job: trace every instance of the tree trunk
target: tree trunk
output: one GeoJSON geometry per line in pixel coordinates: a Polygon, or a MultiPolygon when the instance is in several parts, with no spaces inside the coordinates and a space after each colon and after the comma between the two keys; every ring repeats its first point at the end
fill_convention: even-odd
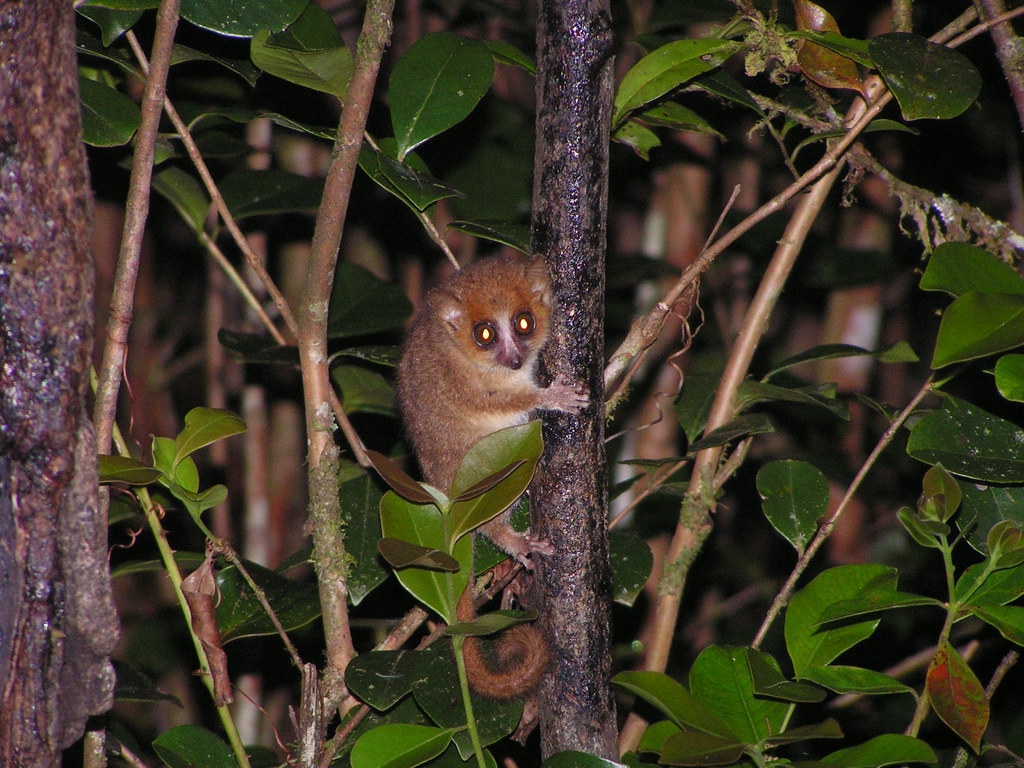
{"type": "Polygon", "coordinates": [[[86,718],[110,707],[115,677],[108,657],[118,637],[110,586],[105,519],[98,502],[95,440],[85,409],[93,327],[93,276],[88,234],[92,211],[79,118],[73,8],[67,0],[6,0],[0,31],[0,393],[0,629],[0,764],[14,767],[59,765],[59,750],[81,736],[86,718]]]}
{"type": "Polygon", "coordinates": [[[533,209],[533,249],[547,260],[559,306],[554,334],[544,359],[548,372],[588,383],[592,404],[579,418],[553,414],[546,419],[546,450],[532,492],[537,527],[555,547],[555,555],[544,558],[542,626],[552,646],[553,664],[541,707],[541,738],[544,757],[570,748],[609,758],[616,757],[615,711],[608,684],[610,665],[610,572],[608,559],[606,474],[603,441],[602,375],[604,352],[603,328],[608,156],[612,85],[612,42],[610,10],[606,0],[542,0],[538,31],[537,136],[533,209]]]}

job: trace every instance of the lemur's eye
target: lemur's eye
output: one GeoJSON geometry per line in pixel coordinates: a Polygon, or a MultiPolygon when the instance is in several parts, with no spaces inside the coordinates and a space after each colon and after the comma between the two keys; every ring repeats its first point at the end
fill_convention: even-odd
{"type": "Polygon", "coordinates": [[[498,333],[494,324],[488,321],[483,321],[477,323],[473,328],[473,339],[478,346],[485,348],[492,346],[497,341],[498,333]]]}
{"type": "Polygon", "coordinates": [[[529,311],[523,311],[514,316],[512,324],[514,331],[521,336],[526,336],[532,334],[535,329],[536,324],[534,316],[529,311]]]}

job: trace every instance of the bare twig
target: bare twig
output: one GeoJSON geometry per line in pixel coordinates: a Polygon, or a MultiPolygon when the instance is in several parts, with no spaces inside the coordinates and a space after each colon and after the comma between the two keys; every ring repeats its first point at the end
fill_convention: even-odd
{"type": "Polygon", "coordinates": [[[913,412],[921,401],[932,389],[932,381],[930,377],[886,430],[851,482],[844,496],[831,515],[819,528],[814,538],[798,561],[782,589],[776,597],[754,639],[750,646],[754,648],[759,648],[771,625],[782,609],[788,602],[795,588],[796,583],[826,539],[831,535],[839,518],[850,504],[863,481],[906,420],[913,412]]]}
{"type": "Polygon", "coordinates": [[[145,226],[148,215],[156,140],[163,104],[172,48],[179,15],[179,0],[162,0],[157,15],[152,54],[153,66],[143,91],[140,124],[136,135],[126,208],[125,223],[118,258],[103,356],[99,371],[93,420],[95,425],[98,453],[109,453],[122,373],[127,355],[127,342],[134,311],[135,288],[138,274],[145,226]]]}

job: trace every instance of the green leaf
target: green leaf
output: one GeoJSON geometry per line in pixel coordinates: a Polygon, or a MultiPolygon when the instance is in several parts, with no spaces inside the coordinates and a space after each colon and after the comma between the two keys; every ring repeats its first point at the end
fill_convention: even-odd
{"type": "MultiPolygon", "coordinates": [[[[415,168],[408,162],[417,157],[411,154],[405,158],[405,162],[397,160],[385,152],[376,150],[364,143],[359,156],[358,165],[373,181],[407,205],[415,212],[422,212],[439,200],[463,196],[462,192],[432,176],[423,169],[415,168]]],[[[382,149],[387,145],[383,140],[380,144],[382,149]]]]}
{"type": "Polygon", "coordinates": [[[447,627],[446,634],[453,636],[483,636],[492,635],[516,625],[535,622],[538,616],[537,611],[518,611],[504,610],[491,612],[480,615],[472,621],[464,622],[458,622],[447,627]]]}
{"type": "Polygon", "coordinates": [[[254,64],[266,72],[306,88],[331,94],[343,100],[352,74],[353,62],[351,53],[345,45],[329,15],[314,3],[310,2],[300,16],[282,32],[274,34],[263,28],[251,38],[250,55],[254,64]]]}
{"type": "Polygon", "coordinates": [[[115,662],[116,680],[114,695],[114,701],[129,701],[153,703],[158,702],[171,702],[182,708],[180,700],[176,697],[160,690],[155,682],[138,669],[128,664],[121,662],[115,662]]]}
{"type": "MultiPolygon", "coordinates": [[[[237,567],[231,565],[217,572],[219,601],[216,612],[218,630],[224,643],[243,637],[277,635],[277,629],[237,567]]],[[[244,566],[255,584],[261,589],[285,630],[290,631],[306,625],[320,616],[319,589],[315,583],[298,582],[250,561],[245,561],[244,566]]]]}
{"type": "Polygon", "coordinates": [[[101,483],[124,483],[130,485],[145,486],[157,481],[162,475],[161,471],[151,466],[130,458],[114,455],[99,455],[99,479],[101,483]]]}
{"type": "Polygon", "coordinates": [[[616,128],[612,135],[612,139],[629,147],[640,157],[645,160],[650,160],[650,151],[661,146],[661,140],[655,132],[637,120],[631,119],[616,128]]]}
{"type": "Polygon", "coordinates": [[[484,40],[485,44],[490,50],[495,62],[512,66],[517,66],[532,75],[536,75],[536,65],[532,58],[522,51],[509,43],[499,40],[484,40]]]}
{"type": "Polygon", "coordinates": [[[722,719],[739,740],[751,744],[760,743],[782,732],[787,721],[790,704],[755,697],[753,682],[747,660],[747,649],[740,647],[723,647],[711,645],[702,652],[691,667],[689,679],[691,693],[705,706],[722,719]]]}
{"type": "Polygon", "coordinates": [[[264,334],[245,333],[222,328],[218,332],[218,341],[241,360],[248,363],[269,364],[298,365],[299,361],[298,350],[294,345],[281,345],[273,338],[264,334]]]}
{"type": "Polygon", "coordinates": [[[828,484],[823,474],[814,466],[806,462],[786,460],[772,462],[762,467],[757,476],[757,489],[762,499],[763,512],[774,527],[796,548],[798,555],[802,556],[806,546],[817,528],[817,521],[827,513],[829,500],[828,484]]]}
{"type": "Polygon", "coordinates": [[[331,378],[340,390],[343,409],[346,414],[359,413],[369,413],[390,416],[396,415],[395,396],[393,386],[383,375],[364,366],[352,365],[333,365],[331,369],[331,378]]]}
{"type": "Polygon", "coordinates": [[[87,6],[124,10],[144,10],[159,7],[159,0],[89,0],[87,6]]]}
{"type": "Polygon", "coordinates": [[[849,420],[849,409],[845,402],[835,398],[835,384],[828,384],[799,387],[785,387],[760,381],[748,379],[741,383],[738,394],[739,406],[745,409],[758,402],[790,402],[821,407],[843,420],[849,420]]]}
{"type": "Polygon", "coordinates": [[[834,752],[820,759],[820,763],[847,768],[879,768],[883,766],[915,762],[934,763],[939,759],[927,743],[915,738],[898,734],[883,734],[859,745],[834,752]]]}
{"type": "Polygon", "coordinates": [[[931,367],[937,369],[950,364],[974,359],[1016,348],[1024,344],[1024,294],[996,294],[978,293],[971,291],[960,296],[943,312],[931,367]]]}
{"type": "Polygon", "coordinates": [[[319,206],[323,190],[323,180],[278,170],[247,170],[234,171],[219,182],[219,188],[227,206],[236,219],[249,216],[311,211],[319,206]]]}
{"type": "Polygon", "coordinates": [[[665,765],[702,766],[731,765],[737,762],[744,752],[747,745],[735,739],[726,739],[702,732],[689,731],[670,736],[666,739],[661,752],[659,763],[665,765]]]}
{"type": "Polygon", "coordinates": [[[930,256],[919,286],[922,290],[941,291],[957,296],[972,291],[980,293],[1003,294],[1024,294],[1024,279],[1010,266],[985,249],[962,242],[947,242],[937,246],[930,256]]]}
{"type": "Polygon", "coordinates": [[[971,62],[962,54],[948,47],[929,42],[925,38],[909,33],[896,32],[879,35],[870,41],[868,50],[880,73],[897,99],[904,117],[909,120],[928,118],[946,119],[955,117],[964,112],[977,99],[982,83],[981,75],[971,62]]]}
{"type": "Polygon", "coordinates": [[[887,363],[906,362],[917,362],[919,358],[906,342],[897,342],[880,350],[870,351],[857,346],[845,344],[828,344],[816,346],[803,352],[788,358],[775,365],[769,373],[764,376],[765,383],[778,373],[801,364],[823,360],[862,356],[870,356],[887,363]]]}
{"type": "Polygon", "coordinates": [[[397,159],[401,160],[415,147],[457,124],[470,114],[490,86],[494,67],[491,52],[482,42],[446,32],[439,32],[421,37],[396,64],[389,80],[389,94],[393,127],[397,145],[397,159]]]}
{"type": "Polygon", "coordinates": [[[820,626],[821,616],[836,602],[855,598],[862,593],[887,587],[894,590],[896,583],[896,569],[878,565],[848,565],[829,569],[820,574],[794,595],[786,612],[785,633],[787,648],[794,667],[794,676],[798,679],[803,678],[807,669],[828,664],[841,654],[871,635],[879,623],[874,619],[837,626],[820,626]]]}
{"type": "Polygon", "coordinates": [[[297,18],[307,5],[308,0],[279,0],[270,4],[262,0],[181,0],[181,16],[195,25],[229,37],[249,37],[263,29],[274,31],[280,31],[297,18]]]}
{"type": "Polygon", "coordinates": [[[425,487],[410,476],[394,461],[380,453],[372,450],[367,450],[366,454],[376,470],[394,491],[404,498],[417,504],[436,504],[436,499],[425,487]]]}
{"type": "Polygon", "coordinates": [[[175,467],[186,457],[198,450],[214,442],[246,431],[246,426],[238,416],[227,410],[196,407],[187,412],[184,420],[185,426],[175,440],[175,451],[172,463],[175,467]]]}
{"type": "Polygon", "coordinates": [[[689,108],[677,102],[668,100],[636,114],[634,119],[651,126],[669,128],[673,130],[687,130],[718,137],[724,140],[724,136],[705,119],[689,108]]]}
{"type": "Polygon", "coordinates": [[[1012,520],[1024,528],[1024,486],[990,486],[961,481],[960,485],[963,496],[961,514],[958,519],[959,526],[964,529],[970,526],[967,532],[967,541],[980,553],[987,554],[987,536],[992,527],[1004,520],[1012,520]]]}
{"type": "Polygon", "coordinates": [[[358,655],[350,662],[345,671],[345,682],[351,692],[361,700],[381,712],[391,707],[410,692],[415,679],[414,666],[418,651],[401,651],[374,651],[358,655]]]}
{"type": "Polygon", "coordinates": [[[826,693],[816,686],[786,680],[776,659],[766,652],[746,648],[746,656],[755,694],[789,702],[804,703],[814,703],[822,701],[826,693]]]}
{"type": "Polygon", "coordinates": [[[929,666],[926,678],[926,694],[933,709],[940,718],[978,753],[989,718],[989,703],[983,688],[977,678],[957,651],[947,641],[943,641],[939,646],[929,666]]]}
{"type": "MultiPolygon", "coordinates": [[[[813,39],[804,38],[797,46],[797,62],[801,71],[812,80],[825,88],[844,88],[862,92],[862,80],[856,64],[844,54],[838,53],[831,48],[821,45],[813,39]]],[[[798,0],[794,2],[798,30],[803,31],[812,30],[818,32],[831,33],[838,36],[839,28],[834,18],[823,8],[806,0],[798,0]]]]}
{"type": "Polygon", "coordinates": [[[975,605],[969,608],[971,613],[997,629],[1006,639],[1018,645],[1024,646],[1024,607],[1018,606],[975,605]]]}
{"type": "Polygon", "coordinates": [[[838,601],[824,610],[819,619],[820,623],[839,621],[880,611],[919,606],[933,606],[942,607],[942,602],[930,597],[896,591],[883,586],[877,589],[867,589],[854,598],[838,601]]]}
{"type": "Polygon", "coordinates": [[[793,728],[788,728],[784,733],[769,740],[769,745],[777,745],[790,744],[813,739],[837,739],[845,737],[837,721],[831,717],[822,722],[793,728]]]}
{"type": "Polygon", "coordinates": [[[200,492],[196,492],[188,490],[177,483],[172,482],[166,484],[171,493],[181,502],[203,534],[209,538],[216,538],[201,520],[202,513],[221,504],[227,499],[228,491],[224,485],[218,484],[200,492]]]}
{"type": "Polygon", "coordinates": [[[199,180],[177,166],[171,165],[154,174],[152,181],[153,189],[172,204],[184,221],[197,233],[203,230],[210,207],[210,200],[199,180]]]}
{"type": "Polygon", "coordinates": [[[1016,402],[1024,402],[1024,354],[1008,354],[1000,357],[995,366],[994,373],[997,387],[1000,393],[1005,399],[1016,402]]]}
{"type": "Polygon", "coordinates": [[[692,454],[710,447],[721,445],[748,437],[755,434],[773,432],[774,428],[770,420],[762,414],[745,414],[712,431],[700,439],[693,442],[688,446],[687,453],[692,454]]]}
{"type": "Polygon", "coordinates": [[[153,748],[162,761],[170,768],[232,768],[237,768],[237,762],[231,748],[217,736],[208,730],[192,725],[173,726],[159,735],[153,742],[153,748]]]}
{"type": "Polygon", "coordinates": [[[609,532],[609,547],[612,572],[612,596],[614,601],[625,606],[632,606],[643,587],[649,579],[653,565],[653,555],[649,545],[643,540],[632,534],[613,530],[609,532]]]}
{"type": "Polygon", "coordinates": [[[453,572],[457,572],[460,566],[458,562],[444,552],[438,549],[417,545],[394,538],[384,537],[378,543],[378,550],[381,556],[395,569],[416,568],[453,572]]]}
{"type": "Polygon", "coordinates": [[[345,533],[345,551],[351,559],[347,578],[348,596],[353,605],[359,605],[364,597],[384,581],[388,573],[377,558],[378,542],[382,536],[380,522],[379,506],[383,494],[369,472],[351,465],[356,475],[340,479],[339,496],[340,514],[345,533]]]}
{"type": "Polygon", "coordinates": [[[86,4],[76,7],[76,11],[82,16],[91,20],[100,28],[102,41],[104,46],[109,46],[122,35],[133,27],[142,16],[142,10],[118,10],[86,4]]]}
{"type": "MultiPolygon", "coordinates": [[[[466,587],[472,560],[472,537],[464,537],[455,543],[451,554],[460,565],[462,570],[454,574],[422,569],[403,569],[396,573],[400,583],[409,593],[440,615],[447,624],[456,622],[455,610],[458,598],[466,587]]],[[[446,546],[446,532],[439,509],[433,504],[414,504],[389,491],[381,500],[382,535],[431,549],[444,550],[446,546]]]]}
{"type": "Polygon", "coordinates": [[[1024,595],[1024,564],[990,573],[978,585],[978,580],[984,576],[989,564],[984,561],[973,565],[966,569],[957,582],[955,591],[956,599],[978,605],[1000,605],[1012,602],[1024,595]]]}
{"type": "Polygon", "coordinates": [[[681,392],[675,403],[676,415],[688,441],[692,444],[705,428],[708,415],[721,379],[721,371],[704,373],[700,372],[690,373],[685,377],[681,392]]]}
{"type": "Polygon", "coordinates": [[[955,513],[959,507],[962,499],[962,492],[957,481],[939,464],[930,468],[925,474],[922,482],[923,492],[923,500],[941,505],[941,522],[947,522],[955,513]]]}
{"type": "Polygon", "coordinates": [[[130,140],[139,126],[141,114],[136,103],[122,93],[98,82],[79,76],[79,94],[81,105],[83,139],[88,145],[104,147],[121,146],[130,140]]]}
{"type": "Polygon", "coordinates": [[[328,318],[328,336],[331,340],[394,330],[400,328],[412,313],[412,307],[401,287],[381,280],[364,268],[348,262],[340,262],[335,272],[328,318]]]}
{"type": "Polygon", "coordinates": [[[969,403],[946,394],[944,408],[927,414],[913,426],[907,446],[907,453],[915,459],[933,465],[939,463],[954,474],[990,483],[1005,483],[1024,482],[1024,458],[1018,453],[1018,446],[1024,445],[1024,430],[969,403]]]}
{"type": "Polygon", "coordinates": [[[612,122],[613,129],[618,128],[630,112],[661,97],[699,75],[718,67],[731,55],[742,48],[742,44],[733,41],[711,38],[677,40],[660,47],[640,60],[624,76],[615,97],[612,122]]]}
{"type": "Polygon", "coordinates": [[[507,245],[527,254],[531,253],[530,244],[530,229],[528,225],[492,220],[480,220],[474,221],[458,220],[448,223],[448,229],[465,233],[473,236],[507,245]]]}
{"type": "Polygon", "coordinates": [[[804,670],[801,679],[810,681],[840,694],[854,694],[871,695],[905,693],[915,693],[912,688],[889,676],[869,669],[840,665],[810,667],[804,670]]]}
{"type": "Polygon", "coordinates": [[[451,741],[453,730],[419,725],[403,724],[389,724],[375,728],[359,738],[352,750],[350,757],[352,768],[414,768],[441,754],[451,741]]]}
{"type": "Polygon", "coordinates": [[[242,77],[250,87],[255,87],[259,72],[248,59],[238,59],[212,55],[206,52],[197,50],[179,43],[175,43],[172,48],[171,61],[171,66],[196,61],[214,63],[242,77]]]}
{"type": "Polygon", "coordinates": [[[693,695],[680,683],[662,673],[650,671],[628,671],[617,674],[611,682],[635,694],[656,708],[668,717],[680,728],[695,729],[735,742],[736,737],[725,722],[717,715],[713,708],[709,707],[693,695]]]}

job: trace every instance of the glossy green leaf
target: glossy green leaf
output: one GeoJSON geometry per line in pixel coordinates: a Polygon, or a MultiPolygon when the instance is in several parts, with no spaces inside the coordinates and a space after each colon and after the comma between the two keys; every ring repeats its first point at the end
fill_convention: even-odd
{"type": "Polygon", "coordinates": [[[1024,606],[977,605],[970,608],[971,613],[997,629],[1004,638],[1020,646],[1024,646],[1024,606]]]}
{"type": "Polygon", "coordinates": [[[536,65],[533,59],[521,50],[503,40],[487,40],[483,41],[490,51],[495,62],[518,67],[532,75],[536,75],[536,65]]]}
{"type": "Polygon", "coordinates": [[[687,731],[669,737],[665,740],[658,763],[671,766],[677,765],[688,766],[696,765],[703,766],[731,765],[736,763],[746,750],[746,744],[735,739],[728,739],[697,731],[687,731]]]}
{"type": "Polygon", "coordinates": [[[656,708],[672,720],[677,726],[689,729],[696,729],[730,741],[735,741],[736,737],[725,722],[709,707],[693,695],[680,683],[662,673],[650,671],[628,671],[617,674],[611,682],[638,696],[656,708]]]}
{"type": "Polygon", "coordinates": [[[829,49],[865,67],[873,68],[874,64],[869,55],[869,41],[850,38],[830,31],[806,29],[793,33],[793,38],[811,40],[818,45],[829,49]]]}
{"type": "Polygon", "coordinates": [[[971,291],[960,296],[943,312],[931,367],[937,369],[950,364],[974,359],[1016,348],[1024,344],[1024,294],[996,294],[978,293],[971,291]]]}
{"type": "Polygon", "coordinates": [[[352,768],[413,768],[441,754],[447,747],[451,740],[454,731],[427,726],[407,724],[387,724],[371,730],[359,738],[352,750],[350,759],[352,768]]]}
{"type": "MultiPolygon", "coordinates": [[[[406,155],[405,162],[397,160],[385,152],[376,150],[364,143],[359,156],[359,166],[372,180],[418,213],[422,212],[439,200],[463,196],[462,192],[432,176],[423,168],[413,167],[410,163],[416,155],[406,155]]],[[[385,146],[385,142],[381,142],[381,147],[385,146]]]]}
{"type": "Polygon", "coordinates": [[[256,32],[251,39],[250,56],[254,64],[264,71],[288,81],[310,89],[331,94],[343,100],[352,74],[353,62],[351,53],[345,45],[329,15],[314,3],[309,3],[299,17],[282,32],[273,34],[266,29],[256,32]]]}
{"type": "Polygon", "coordinates": [[[400,286],[382,281],[364,268],[349,262],[340,262],[335,272],[328,318],[328,338],[337,339],[395,330],[400,328],[412,313],[412,307],[400,286]]]}
{"type": "Polygon", "coordinates": [[[195,25],[223,35],[234,37],[249,37],[261,30],[280,31],[296,19],[305,8],[309,0],[279,0],[270,4],[262,0],[181,0],[181,16],[195,25]]]}
{"type": "Polygon", "coordinates": [[[173,480],[186,489],[193,491],[198,490],[199,484],[198,470],[194,461],[189,456],[175,463],[177,452],[177,445],[175,440],[164,437],[155,436],[152,441],[152,450],[155,467],[165,474],[169,480],[173,480]]]}
{"type": "Polygon", "coordinates": [[[535,622],[538,616],[537,611],[520,611],[502,610],[479,615],[472,621],[455,623],[448,626],[445,633],[452,636],[488,636],[517,625],[535,622]]]}
{"type": "Polygon", "coordinates": [[[162,475],[161,471],[151,466],[131,458],[114,455],[99,455],[99,479],[101,483],[124,483],[130,485],[145,486],[157,481],[162,475]]]}
{"type": "Polygon", "coordinates": [[[487,91],[491,82],[494,64],[490,50],[482,42],[446,32],[439,32],[421,37],[397,62],[389,80],[389,94],[393,127],[397,145],[397,156],[399,160],[418,145],[452,127],[467,117],[487,91]]]}
{"type": "Polygon", "coordinates": [[[247,59],[240,59],[218,56],[183,45],[176,42],[172,48],[171,61],[172,66],[196,61],[214,63],[229,71],[238,75],[244,79],[250,87],[255,86],[260,71],[247,59]]]}
{"type": "Polygon", "coordinates": [[[912,688],[889,676],[870,669],[840,665],[810,667],[804,670],[801,679],[807,680],[840,694],[853,694],[872,695],[906,693],[914,693],[912,688]]]}
{"type": "Polygon", "coordinates": [[[239,359],[245,362],[252,363],[298,365],[299,361],[298,348],[293,345],[281,345],[273,338],[264,334],[245,333],[223,328],[218,331],[218,341],[239,359]]]}
{"type": "Polygon", "coordinates": [[[878,565],[849,565],[832,568],[821,573],[802,589],[795,593],[786,612],[785,633],[787,647],[797,680],[803,678],[806,669],[830,664],[839,655],[870,636],[878,625],[877,618],[835,626],[820,625],[821,616],[838,601],[853,599],[865,592],[887,588],[896,589],[896,569],[878,565]]]}
{"type": "Polygon", "coordinates": [[[459,563],[440,549],[421,546],[390,537],[383,537],[378,543],[378,550],[381,556],[395,569],[411,568],[422,568],[432,570],[455,572],[459,570],[459,563]]]}
{"type": "Polygon", "coordinates": [[[790,704],[756,697],[747,660],[747,649],[733,646],[722,647],[712,645],[702,651],[691,667],[689,679],[691,694],[722,719],[739,740],[751,744],[762,742],[783,731],[788,718],[790,704]]]}
{"type": "Polygon", "coordinates": [[[526,424],[506,428],[486,436],[475,444],[461,461],[452,482],[451,533],[453,541],[505,510],[524,493],[530,482],[543,449],[540,420],[535,420],[526,424]],[[482,481],[488,479],[494,471],[518,463],[518,467],[485,493],[469,496],[467,492],[482,481]]]}
{"type": "Polygon", "coordinates": [[[817,529],[817,521],[828,512],[829,494],[828,484],[823,474],[808,462],[785,460],[772,462],[762,467],[757,474],[757,489],[762,499],[762,509],[769,521],[796,549],[800,556],[817,529]]]}
{"type": "Polygon", "coordinates": [[[675,130],[686,130],[718,137],[724,140],[723,134],[713,127],[707,120],[691,109],[677,102],[667,101],[655,105],[636,114],[633,118],[649,126],[669,128],[675,130]]]}
{"type": "Polygon", "coordinates": [[[989,718],[989,703],[982,686],[970,668],[956,650],[947,641],[943,641],[939,646],[930,664],[926,677],[926,695],[934,711],[947,725],[972,747],[975,753],[979,752],[982,738],[987,727],[989,718]]]}
{"type": "MultiPolygon", "coordinates": [[[[455,545],[451,553],[462,569],[453,574],[415,568],[399,570],[396,574],[402,586],[416,598],[440,615],[446,623],[454,623],[456,619],[455,609],[458,598],[466,587],[472,560],[472,537],[463,537],[455,545]]],[[[434,504],[414,504],[401,498],[393,492],[387,492],[381,500],[382,535],[432,549],[443,551],[446,547],[446,532],[439,509],[434,504]]]]}
{"type": "Polygon", "coordinates": [[[861,744],[834,752],[821,758],[820,762],[826,765],[834,765],[840,768],[881,768],[885,766],[906,763],[935,763],[939,759],[927,743],[915,738],[898,734],[883,734],[861,744]]]}
{"type": "Polygon", "coordinates": [[[79,94],[81,105],[83,139],[88,145],[104,147],[121,146],[130,140],[139,126],[141,114],[135,102],[120,92],[103,84],[80,76],[79,81],[79,94]]]}
{"type": "Polygon", "coordinates": [[[980,293],[1003,294],[1024,294],[1024,279],[1010,266],[985,249],[970,244],[958,242],[947,242],[937,246],[930,256],[919,285],[922,290],[941,291],[957,296],[972,291],[980,293]]]}
{"type": "Polygon", "coordinates": [[[313,125],[299,122],[284,115],[278,113],[254,110],[237,107],[223,107],[219,108],[208,108],[191,118],[188,124],[190,129],[194,131],[197,126],[212,121],[222,119],[237,123],[247,123],[260,119],[266,119],[279,126],[295,131],[311,135],[328,140],[333,140],[336,131],[333,127],[313,125]]]}
{"type": "Polygon", "coordinates": [[[612,139],[629,147],[640,157],[645,160],[649,160],[651,150],[661,146],[661,140],[655,132],[638,120],[632,119],[620,125],[612,134],[612,139]]]}
{"type": "Polygon", "coordinates": [[[171,165],[154,174],[152,181],[153,189],[172,204],[184,221],[196,232],[201,232],[204,228],[211,203],[200,181],[187,172],[176,166],[171,165]]]}
{"type": "Polygon", "coordinates": [[[171,482],[166,484],[171,493],[181,502],[203,534],[209,538],[216,538],[201,520],[202,513],[225,502],[228,495],[228,490],[224,485],[218,484],[201,491],[191,491],[176,483],[171,482]]]}
{"type": "Polygon", "coordinates": [[[764,696],[784,701],[799,703],[814,703],[822,701],[827,694],[817,686],[786,680],[776,659],[766,652],[746,648],[746,657],[755,693],[759,696],[764,696]]]}
{"type": "Polygon", "coordinates": [[[943,408],[927,414],[913,426],[907,446],[907,453],[914,458],[929,464],[941,463],[946,469],[954,474],[990,483],[1024,483],[1024,455],[1019,452],[1018,447],[1024,445],[1024,430],[965,401],[946,394],[943,408]]]}
{"type": "Polygon", "coordinates": [[[218,185],[227,207],[236,218],[258,215],[279,214],[314,210],[319,206],[323,190],[323,180],[278,170],[247,170],[234,171],[220,181],[218,185]]]}
{"type": "Polygon", "coordinates": [[[876,589],[867,589],[860,593],[857,597],[838,601],[824,610],[819,618],[819,622],[832,622],[873,613],[879,611],[921,606],[931,606],[942,607],[942,603],[931,597],[897,591],[884,587],[876,589]]]}
{"type": "Polygon", "coordinates": [[[447,228],[457,231],[510,246],[524,253],[530,253],[530,229],[528,225],[491,220],[479,220],[475,221],[457,220],[449,223],[447,228]]]}
{"type": "Polygon", "coordinates": [[[124,75],[134,76],[138,75],[137,64],[129,52],[120,46],[107,47],[100,39],[79,28],[76,33],[76,49],[78,53],[112,64],[124,75]]]}
{"type": "Polygon", "coordinates": [[[237,768],[237,762],[231,748],[215,734],[203,728],[191,725],[178,725],[170,728],[159,735],[152,743],[154,750],[163,762],[170,768],[237,768]]]}
{"type": "Polygon", "coordinates": [[[677,40],[660,47],[637,62],[623,77],[614,100],[612,124],[614,129],[619,127],[630,112],[661,97],[696,77],[718,67],[730,56],[742,48],[742,44],[733,41],[711,38],[677,40]]]}
{"type": "Polygon", "coordinates": [[[631,607],[650,576],[653,565],[653,556],[650,546],[642,539],[632,534],[612,529],[609,533],[609,553],[612,571],[612,595],[614,602],[631,607]]]}
{"type": "Polygon", "coordinates": [[[116,681],[114,696],[114,701],[128,701],[154,703],[159,702],[173,702],[177,707],[182,707],[180,700],[176,697],[160,690],[156,683],[138,669],[129,664],[115,661],[116,681]]]}
{"type": "Polygon", "coordinates": [[[989,564],[981,561],[966,569],[956,583],[955,594],[958,600],[971,604],[991,606],[1007,604],[1024,596],[1024,564],[986,574],[989,564]]]}
{"type": "Polygon", "coordinates": [[[340,391],[342,405],[346,414],[359,413],[368,413],[392,416],[396,415],[395,395],[393,385],[381,374],[364,366],[352,365],[333,365],[331,369],[331,378],[340,391]]]}
{"type": "Polygon", "coordinates": [[[775,745],[791,744],[812,739],[838,739],[844,737],[843,731],[836,720],[831,717],[821,722],[793,728],[789,728],[783,733],[770,739],[768,744],[775,745]]]}
{"type": "Polygon", "coordinates": [[[995,379],[998,390],[1005,399],[1017,402],[1024,402],[1024,354],[1008,354],[1003,356],[997,361],[994,371],[995,379]]]}
{"type": "Polygon", "coordinates": [[[907,343],[901,341],[879,350],[873,351],[867,350],[857,346],[845,344],[828,344],[816,346],[794,356],[787,358],[775,365],[772,369],[764,378],[766,382],[775,375],[780,372],[805,363],[826,360],[862,356],[869,356],[886,363],[911,362],[917,362],[919,358],[907,343]]]}
{"type": "Polygon", "coordinates": [[[788,402],[821,407],[843,420],[849,420],[849,410],[846,402],[835,398],[835,384],[827,384],[799,387],[785,387],[760,381],[748,379],[741,383],[738,393],[741,408],[748,408],[755,403],[764,402],[788,402]]]}
{"type": "Polygon", "coordinates": [[[388,709],[409,693],[415,680],[414,667],[418,652],[405,650],[399,651],[378,650],[357,655],[347,666],[345,672],[345,682],[350,692],[375,709],[381,711],[388,709]]]}
{"type": "Polygon", "coordinates": [[[175,451],[173,462],[174,467],[185,457],[214,442],[247,431],[243,420],[228,410],[197,407],[190,410],[184,418],[185,426],[175,440],[175,451]]]}
{"type": "Polygon", "coordinates": [[[340,514],[345,533],[345,553],[351,558],[347,579],[348,597],[353,605],[359,605],[366,596],[386,579],[388,572],[377,558],[378,542],[382,536],[381,532],[379,508],[383,493],[369,471],[351,465],[353,475],[342,471],[339,478],[339,500],[340,514]]]}
{"type": "MultiPolygon", "coordinates": [[[[276,628],[242,574],[234,565],[220,569],[216,576],[219,598],[216,614],[218,630],[224,643],[243,637],[278,634],[276,628]]],[[[320,616],[319,588],[312,582],[298,582],[257,564],[246,561],[244,565],[247,572],[263,593],[286,631],[291,631],[308,624],[320,616]]]]}
{"type": "Polygon", "coordinates": [[[676,724],[668,720],[662,720],[651,723],[645,730],[641,738],[637,748],[637,752],[644,752],[661,753],[665,742],[669,737],[677,734],[683,731],[676,724]]]}
{"type": "Polygon", "coordinates": [[[949,536],[950,528],[943,523],[925,520],[916,512],[908,507],[901,507],[897,513],[897,518],[917,544],[931,548],[942,548],[942,543],[937,537],[949,536]]]}
{"type": "Polygon", "coordinates": [[[987,554],[987,536],[992,527],[1004,520],[1012,520],[1024,527],[1024,486],[991,486],[962,481],[960,485],[963,496],[961,513],[957,519],[958,526],[962,529],[968,525],[967,540],[979,553],[987,554]]]}
{"type": "Polygon", "coordinates": [[[980,73],[964,55],[949,47],[932,43],[922,37],[909,33],[895,32],[878,35],[869,42],[869,53],[886,83],[897,99],[904,117],[909,120],[928,118],[948,119],[958,116],[974,103],[980,91],[982,81],[980,73]]]}
{"type": "Polygon", "coordinates": [[[947,522],[955,513],[959,507],[962,499],[962,492],[956,480],[940,464],[930,468],[925,474],[922,483],[924,500],[941,502],[941,522],[947,522]]]}
{"type": "Polygon", "coordinates": [[[122,35],[133,27],[142,16],[142,10],[104,8],[97,5],[86,4],[77,7],[76,11],[82,16],[91,20],[100,28],[102,41],[104,46],[109,46],[122,35]]]}
{"type": "Polygon", "coordinates": [[[691,454],[704,449],[743,439],[752,435],[773,432],[774,427],[769,419],[762,414],[745,414],[712,431],[689,445],[686,453],[691,454]]]}
{"type": "Polygon", "coordinates": [[[692,444],[703,431],[721,378],[721,371],[697,372],[686,374],[681,391],[675,403],[676,415],[688,441],[692,444]]]}

